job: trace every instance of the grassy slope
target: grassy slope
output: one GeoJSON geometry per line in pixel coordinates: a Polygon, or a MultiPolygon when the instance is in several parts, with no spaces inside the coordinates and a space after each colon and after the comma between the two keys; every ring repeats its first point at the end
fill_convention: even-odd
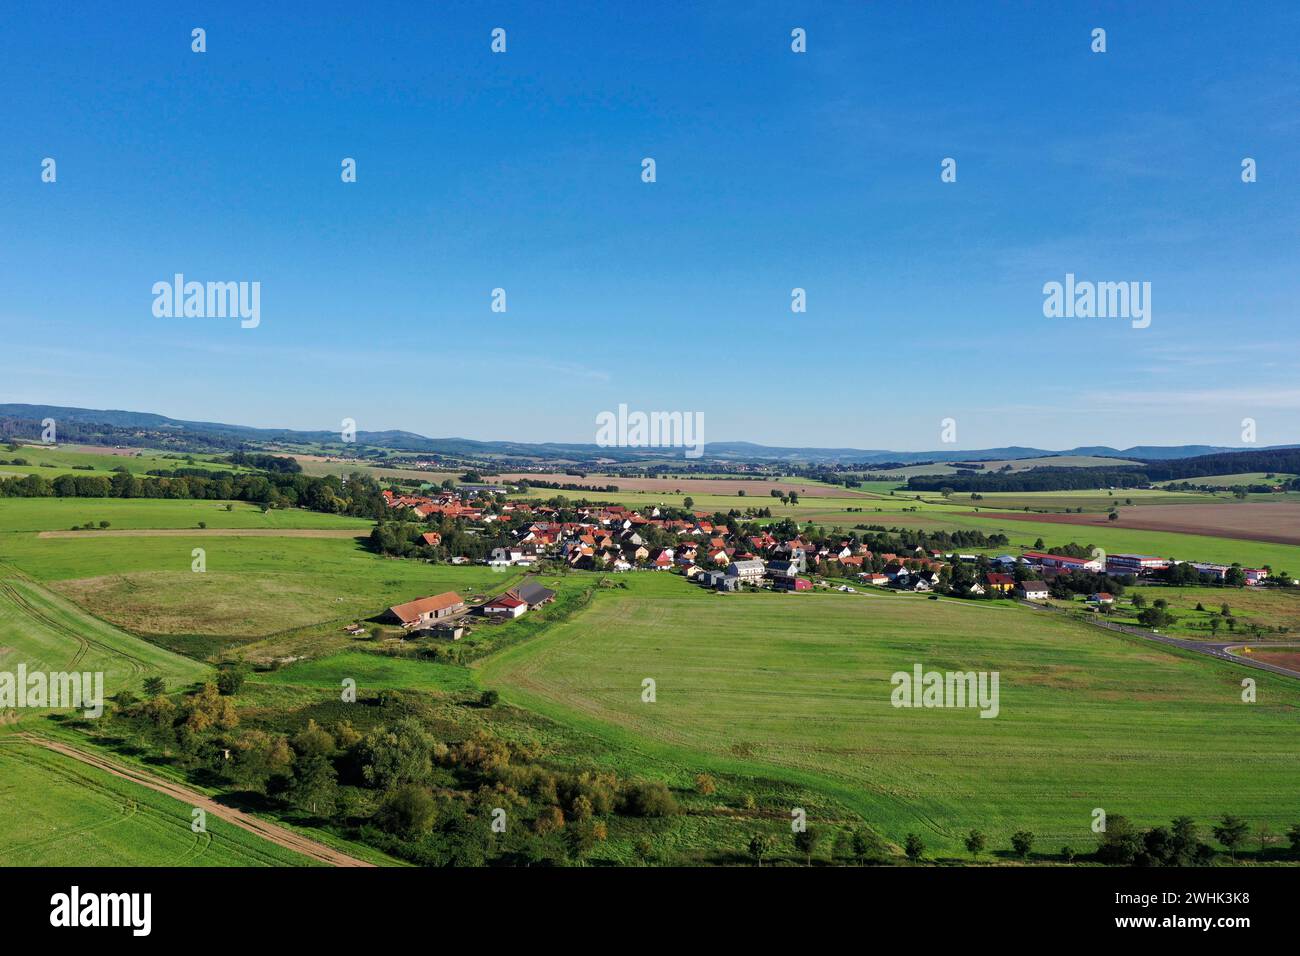
{"type": "Polygon", "coordinates": [[[162,676],[170,687],[180,687],[200,679],[210,671],[206,666],[150,644],[93,617],[57,595],[28,580],[0,576],[0,671],[14,671],[21,662],[30,670],[104,672],[104,693],[110,696],[125,688],[140,694],[142,680],[148,676],[162,676]]]}
{"type": "Polygon", "coordinates": [[[0,446],[0,467],[6,471],[22,474],[40,474],[48,478],[64,473],[108,475],[121,466],[134,474],[143,475],[152,470],[173,470],[179,468],[200,468],[211,471],[247,472],[253,469],[236,467],[214,461],[209,456],[162,453],[146,449],[120,449],[118,454],[114,454],[112,449],[78,445],[48,445],[21,445],[17,451],[9,451],[7,445],[0,446]],[[25,466],[7,464],[17,457],[30,462],[25,466]]]}
{"type": "Polygon", "coordinates": [[[177,800],[31,744],[0,738],[0,860],[11,866],[313,866],[313,861],[209,815],[205,833],[191,833],[191,808],[177,800]]]}
{"type": "Polygon", "coordinates": [[[1290,726],[1300,704],[1300,686],[1260,674],[1260,704],[1240,703],[1240,669],[1141,644],[1016,607],[867,595],[709,595],[672,576],[629,575],[630,592],[602,592],[587,612],[540,638],[492,657],[482,666],[481,683],[503,689],[507,699],[541,711],[615,745],[635,748],[651,762],[676,761],[732,772],[781,775],[842,797],[894,841],[915,830],[932,846],[958,851],[963,832],[979,826],[1001,843],[1022,826],[1038,834],[1041,846],[1090,845],[1093,807],[1153,824],[1186,812],[1203,820],[1230,811],[1283,830],[1296,812],[1291,798],[1300,782],[1300,747],[1290,726]],[[1000,670],[1002,714],[990,721],[969,710],[909,710],[890,707],[890,674],[919,662],[932,669],[1000,670]],[[657,680],[658,702],[644,705],[638,696],[645,676],[657,680]]]}
{"type": "Polygon", "coordinates": [[[475,591],[498,588],[515,579],[480,566],[438,566],[378,557],[350,539],[208,537],[40,539],[29,535],[12,535],[0,543],[8,553],[0,556],[39,580],[48,582],[103,617],[137,633],[156,635],[203,635],[244,640],[319,623],[369,617],[392,604],[448,590],[475,591]],[[191,570],[193,548],[204,548],[207,571],[199,574],[191,570]]]}
{"type": "Polygon", "coordinates": [[[0,532],[27,532],[69,529],[89,522],[110,521],[112,530],[196,528],[201,520],[209,529],[357,529],[359,533],[366,533],[373,523],[365,519],[325,514],[301,509],[272,510],[264,514],[260,507],[244,502],[231,502],[232,510],[226,511],[227,502],[211,500],[190,500],[90,498],[2,498],[0,502],[0,532]]]}

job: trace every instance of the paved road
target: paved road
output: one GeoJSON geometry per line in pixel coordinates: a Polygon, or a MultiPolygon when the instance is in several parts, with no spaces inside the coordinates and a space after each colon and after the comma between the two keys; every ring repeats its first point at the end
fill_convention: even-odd
{"type": "MultiPolygon", "coordinates": [[[[1289,643],[1229,642],[1210,642],[1171,637],[1140,628],[1098,619],[1083,618],[1083,622],[1098,627],[1127,634],[1153,642],[1179,648],[1234,663],[1269,671],[1284,676],[1300,679],[1300,673],[1280,666],[1256,660],[1246,656],[1231,653],[1228,648],[1273,649],[1298,646],[1289,643]]],[[[1028,606],[1042,611],[1068,614],[1064,610],[1031,602],[1020,602],[1028,606]]]]}

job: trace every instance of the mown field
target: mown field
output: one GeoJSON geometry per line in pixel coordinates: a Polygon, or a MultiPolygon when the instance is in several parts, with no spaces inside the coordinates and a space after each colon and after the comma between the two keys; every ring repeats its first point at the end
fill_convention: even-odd
{"type": "Polygon", "coordinates": [[[208,814],[205,833],[192,833],[191,807],[170,797],[30,743],[0,735],[0,859],[6,866],[312,866],[312,861],[208,814]]]}
{"type": "Polygon", "coordinates": [[[1205,821],[1229,811],[1280,830],[1300,820],[1300,741],[1292,731],[1300,706],[1300,684],[1252,671],[1260,687],[1259,704],[1240,702],[1241,669],[1155,647],[1015,606],[879,595],[714,595],[670,575],[633,575],[627,590],[601,591],[587,612],[529,642],[508,649],[481,664],[480,683],[502,689],[508,700],[544,713],[609,743],[638,747],[646,760],[763,777],[776,775],[838,797],[896,842],[916,831],[933,847],[959,853],[962,834],[976,826],[1002,844],[1020,827],[1035,832],[1043,849],[1092,846],[1091,811],[1097,806],[1151,825],[1185,813],[1205,821]],[[1001,672],[1001,715],[982,720],[974,710],[893,708],[889,675],[919,662],[927,669],[1001,672]],[[643,679],[656,680],[657,701],[641,702],[643,679]]]}

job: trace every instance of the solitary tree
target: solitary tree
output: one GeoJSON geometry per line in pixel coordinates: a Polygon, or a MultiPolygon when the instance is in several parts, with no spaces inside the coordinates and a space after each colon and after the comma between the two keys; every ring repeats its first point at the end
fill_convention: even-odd
{"type": "Polygon", "coordinates": [[[1023,859],[1027,857],[1032,848],[1034,840],[1034,833],[1022,830],[1017,832],[1012,835],[1011,840],[1012,847],[1016,854],[1023,859]]]}
{"type": "Polygon", "coordinates": [[[814,828],[808,827],[795,833],[793,839],[796,850],[805,855],[807,865],[811,865],[811,857],[820,839],[820,831],[814,828]]]}
{"type": "Polygon", "coordinates": [[[918,834],[910,833],[906,835],[905,846],[905,852],[908,859],[914,862],[920,861],[925,851],[925,846],[918,834]]]}
{"type": "Polygon", "coordinates": [[[165,694],[165,681],[160,677],[154,676],[145,679],[143,683],[143,690],[147,697],[156,697],[165,694]]]}
{"type": "Polygon", "coordinates": [[[773,837],[763,834],[757,834],[751,837],[748,846],[748,852],[756,861],[757,866],[761,867],[763,858],[766,855],[771,851],[773,844],[773,837]]]}
{"type": "Polygon", "coordinates": [[[965,840],[966,849],[971,853],[972,857],[977,857],[985,849],[987,841],[985,835],[977,829],[972,829],[967,836],[965,840]]]}
{"type": "Polygon", "coordinates": [[[1250,828],[1244,819],[1225,813],[1218,825],[1213,828],[1214,837],[1229,851],[1235,863],[1235,849],[1244,842],[1250,828]]]}

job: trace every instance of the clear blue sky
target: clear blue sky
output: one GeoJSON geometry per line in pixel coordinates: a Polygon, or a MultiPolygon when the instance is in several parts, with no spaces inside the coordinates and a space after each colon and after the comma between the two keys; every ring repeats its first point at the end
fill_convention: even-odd
{"type": "Polygon", "coordinates": [[[594,441],[596,413],[617,407],[704,412],[706,439],[918,450],[939,447],[940,419],[958,420],[958,446],[1239,442],[1241,418],[1256,418],[1260,444],[1300,441],[1300,8],[1295,4],[764,3],[696,4],[318,3],[311,17],[242,4],[8,5],[0,35],[0,322],[4,342],[0,400],[156,411],[176,417],[307,428],[403,428],[442,438],[594,441]],[[191,279],[260,281],[263,314],[256,330],[225,319],[153,317],[151,286],[179,271],[191,279]],[[1044,317],[1042,286],[1070,272],[1085,280],[1152,282],[1152,323],[1044,317]],[[807,289],[808,313],[790,313],[790,289],[807,289]],[[507,29],[507,54],[489,52],[491,29],[507,29]],[[808,53],[790,52],[791,28],[807,29],[808,53]],[[358,183],[340,182],[341,158],[357,159],[358,183]],[[507,289],[508,313],[489,311],[492,288],[507,289]],[[940,183],[942,158],[958,160],[958,182],[940,183]],[[1092,28],[1107,29],[1107,53],[1090,52],[1092,28]],[[41,183],[41,159],[56,158],[58,182],[41,183]],[[656,158],[658,182],[642,184],[640,161],[656,158]],[[1258,161],[1258,183],[1240,182],[1245,156],[1258,161]],[[207,53],[190,52],[194,26],[207,29],[207,53]]]}

